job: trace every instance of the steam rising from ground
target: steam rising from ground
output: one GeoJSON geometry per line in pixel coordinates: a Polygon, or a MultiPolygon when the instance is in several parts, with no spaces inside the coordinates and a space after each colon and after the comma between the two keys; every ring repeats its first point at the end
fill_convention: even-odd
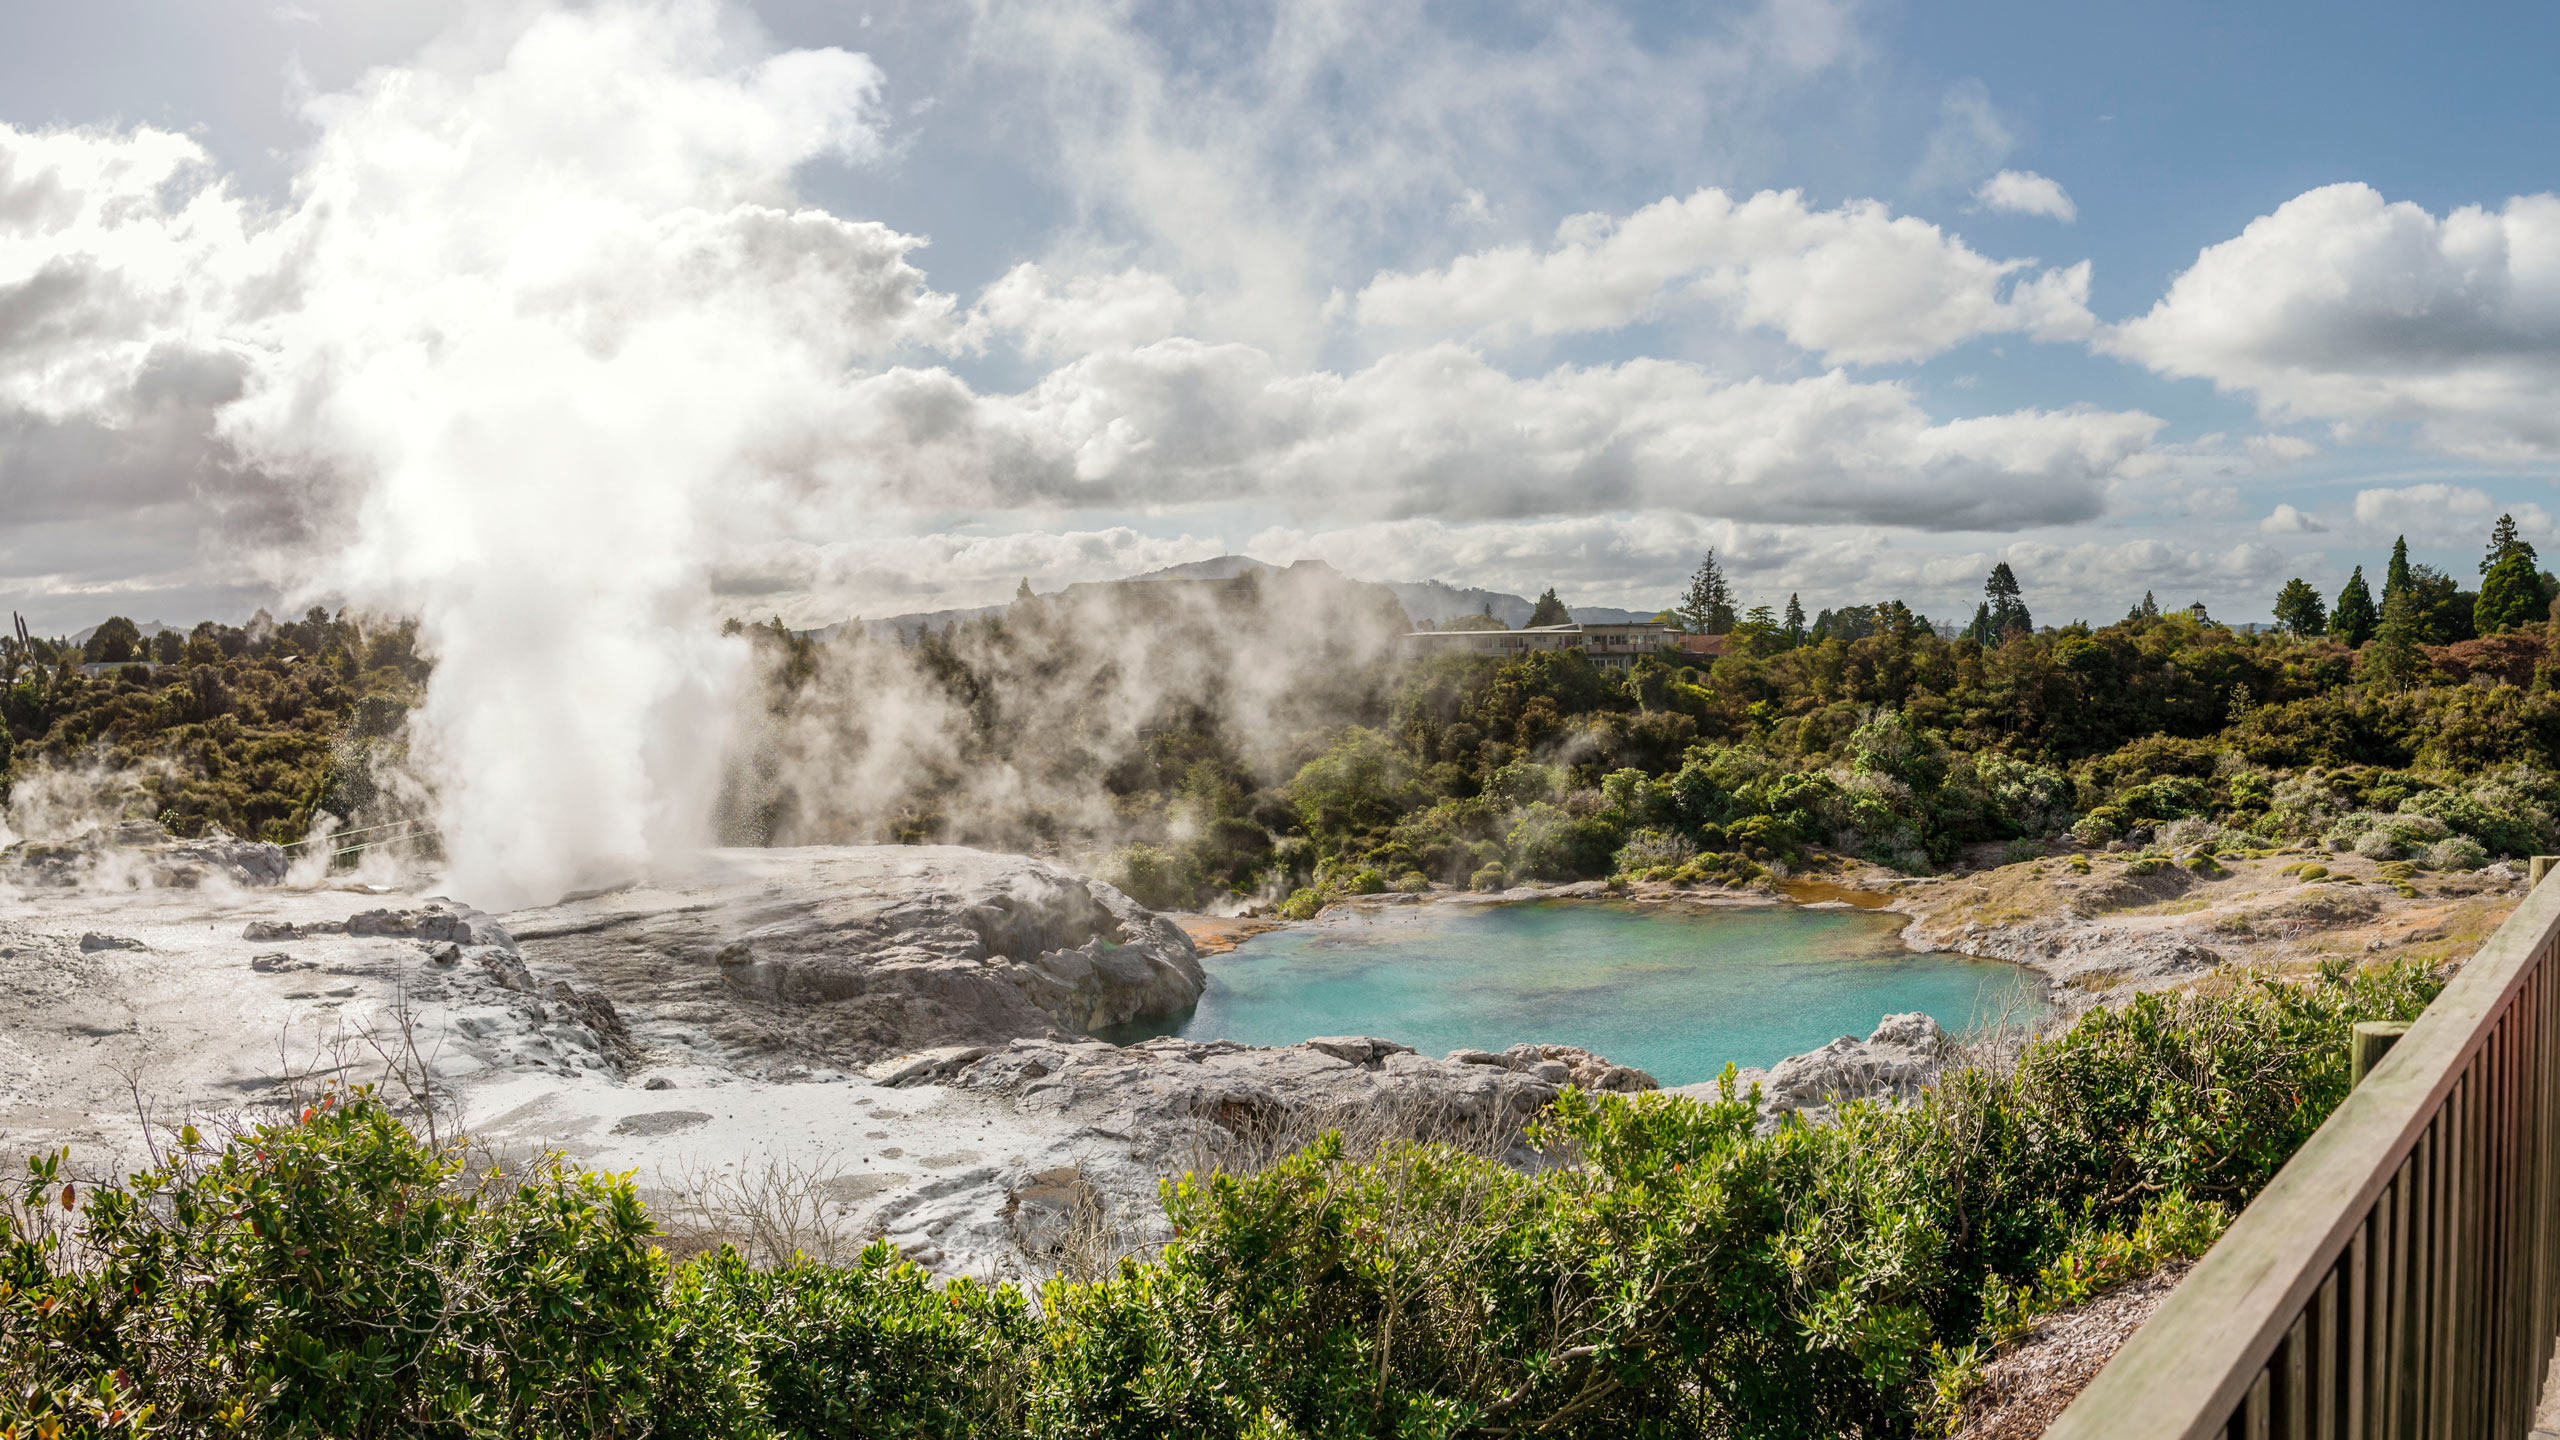
{"type": "Polygon", "coordinates": [[[871,154],[877,70],[844,51],[744,54],[708,4],[679,4],[541,17],[488,69],[388,71],[312,107],[323,133],[280,233],[291,237],[290,302],[257,323],[252,391],[223,415],[224,432],[251,461],[301,479],[310,502],[348,537],[311,580],[363,608],[416,616],[439,669],[412,731],[418,759],[434,777],[454,891],[505,906],[620,877],[706,838],[744,646],[720,639],[706,575],[724,528],[787,496],[775,439],[795,431],[850,360],[936,333],[949,308],[906,262],[907,236],[792,205],[789,178],[804,161],[871,154]]]}

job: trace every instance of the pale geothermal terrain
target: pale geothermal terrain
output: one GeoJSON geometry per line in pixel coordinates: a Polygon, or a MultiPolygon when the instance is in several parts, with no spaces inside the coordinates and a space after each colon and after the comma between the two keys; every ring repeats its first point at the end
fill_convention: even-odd
{"type": "Polygon", "coordinates": [[[70,1145],[76,1169],[98,1174],[148,1160],[145,1125],[240,1125],[334,1083],[378,1083],[424,1128],[430,1092],[437,1135],[466,1134],[479,1163],[519,1165],[548,1150],[590,1167],[630,1172],[677,1240],[760,1230],[771,1243],[833,1253],[882,1235],[937,1271],[1021,1279],[1163,1237],[1157,1181],[1213,1159],[1247,1157],[1317,1125],[1416,1116],[1501,1139],[1566,1085],[1651,1089],[1642,1074],[1560,1046],[1432,1059],[1356,1036],[1273,1049],[1164,1039],[1125,1049],[1087,1038],[1088,1029],[1187,1009],[1203,980],[1182,930],[1106,886],[1042,861],[944,846],[713,851],[679,876],[494,917],[421,887],[271,884],[285,869],[271,846],[208,851],[148,843],[53,857],[0,898],[0,1147],[13,1154],[70,1145]]]}

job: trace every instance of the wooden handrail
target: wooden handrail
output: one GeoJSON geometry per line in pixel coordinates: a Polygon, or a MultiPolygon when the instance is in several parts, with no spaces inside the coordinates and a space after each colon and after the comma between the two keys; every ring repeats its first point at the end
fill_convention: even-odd
{"type": "Polygon", "coordinates": [[[2046,1440],[2266,1440],[2270,1437],[2352,1437],[2356,1440],[2524,1440],[2560,1316],[2560,1056],[2560,885],[2537,886],[2050,1429],[2046,1440]]]}

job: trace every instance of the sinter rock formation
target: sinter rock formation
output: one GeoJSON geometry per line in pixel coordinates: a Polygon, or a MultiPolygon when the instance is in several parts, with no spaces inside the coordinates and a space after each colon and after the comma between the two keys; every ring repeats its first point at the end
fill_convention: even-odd
{"type": "Polygon", "coordinates": [[[286,849],[271,843],[239,840],[215,830],[201,839],[182,840],[150,820],[130,820],[90,829],[67,841],[27,840],[0,850],[0,881],[40,888],[192,889],[213,878],[244,886],[271,886],[287,876],[291,859],[286,849]]]}
{"type": "Polygon", "coordinates": [[[643,1047],[775,1070],[856,1070],[893,1055],[947,1045],[997,1045],[1020,1037],[1073,1036],[1119,1024],[1180,1013],[1196,1003],[1205,980],[1192,945],[1180,929],[1109,886],[1036,859],[944,846],[717,850],[683,879],[636,887],[509,916],[509,927],[536,964],[560,967],[625,1011],[647,1016],[643,1047]]]}
{"type": "MultiPolygon", "coordinates": [[[[1770,1131],[1787,1115],[1799,1115],[1817,1125],[1833,1118],[1839,1107],[1860,1100],[1907,1100],[1917,1095],[1958,1059],[1957,1048],[1933,1018],[1919,1011],[1886,1016],[1865,1041],[1844,1034],[1818,1050],[1784,1058],[1768,1069],[1736,1068],[1736,1095],[1745,1098],[1755,1083],[1760,1087],[1760,1129],[1770,1131]]],[[[1669,1093],[1709,1100],[1719,1098],[1719,1080],[1673,1088],[1669,1093]]]]}

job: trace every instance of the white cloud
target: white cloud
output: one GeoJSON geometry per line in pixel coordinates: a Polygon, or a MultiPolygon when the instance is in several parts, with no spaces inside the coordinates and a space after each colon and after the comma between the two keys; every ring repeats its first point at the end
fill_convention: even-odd
{"type": "Polygon", "coordinates": [[[2042,216],[2068,223],[2076,222],[2076,206],[2059,182],[2032,171],[2001,170],[1975,190],[1975,199],[1985,207],[1994,211],[2042,216]]]}
{"type": "Polygon", "coordinates": [[[1968,184],[1998,166],[2015,147],[2015,136],[1991,100],[1988,90],[1979,80],[1968,79],[1951,86],[1942,100],[1940,121],[1931,134],[1913,183],[1924,188],[1968,184]]]}
{"type": "Polygon", "coordinates": [[[1301,362],[1326,338],[1315,320],[1325,295],[1458,212],[1499,216],[1556,214],[1556,195],[1586,193],[1598,176],[1657,176],[1666,160],[1720,147],[1774,98],[1855,51],[1853,7],[1842,0],[1767,0],[1638,33],[1613,5],[1561,0],[1489,35],[1466,8],[1403,0],[1344,6],[1321,0],[1282,0],[1193,44],[1160,16],[1106,0],[991,0],[972,15],[970,72],[1022,99],[1045,180],[1064,189],[1082,238],[1173,278],[1198,301],[1204,337],[1246,339],[1301,362]]]}
{"type": "Polygon", "coordinates": [[[1515,333],[1550,335],[1615,329],[1698,299],[1723,307],[1742,325],[1770,329],[1837,364],[1923,359],[1980,334],[2026,332],[2039,339],[2076,339],[2091,333],[2088,262],[2025,276],[2030,261],[1989,259],[1927,222],[1864,200],[1817,212],[1795,191],[1764,191],[1739,202],[1711,187],[1647,206],[1626,217],[1578,215],[1559,226],[1553,248],[1504,247],[1465,255],[1438,270],[1378,275],[1359,295],[1356,314],[1363,323],[1388,329],[1496,338],[1515,333]]]}
{"type": "Polygon", "coordinates": [[[2427,483],[2403,487],[2359,490],[2352,507],[2357,523],[2373,529],[2416,528],[2432,533],[2450,520],[2465,520],[2489,515],[2494,505],[2490,497],[2479,488],[2438,483],[2427,483]]]}
{"type": "Polygon", "coordinates": [[[971,318],[972,328],[1009,334],[1024,354],[1049,359],[1107,348],[1125,348],[1166,338],[1177,333],[1189,316],[1190,302],[1167,277],[1134,269],[1111,274],[1079,274],[1058,282],[1039,264],[1021,263],[987,288],[971,318]]]}
{"type": "Polygon", "coordinates": [[[2288,503],[2278,503],[2268,516],[2261,520],[2258,527],[2262,534],[2280,534],[2326,533],[2328,527],[2313,516],[2288,503]]]}
{"type": "Polygon", "coordinates": [[[2248,225],[2238,237],[2207,248],[2149,313],[2114,328],[2102,345],[2170,375],[2211,379],[2220,389],[2249,393],[2269,419],[2331,420],[2353,439],[2394,423],[2414,426],[2422,442],[2461,455],[2510,460],[2560,456],[2560,267],[2560,196],[2516,196],[2498,211],[2466,206],[2438,219],[2412,203],[2390,203],[2365,184],[2339,184],[2307,192],[2248,225]]]}
{"type": "Polygon", "coordinates": [[[124,133],[84,129],[28,132],[0,124],[0,406],[55,421],[75,414],[121,416],[132,409],[147,370],[178,364],[221,363],[221,351],[209,322],[230,312],[233,296],[261,264],[246,232],[246,210],[210,173],[202,148],[184,136],[147,128],[124,133]]]}
{"type": "Polygon", "coordinates": [[[2320,454],[2317,444],[2300,437],[2280,434],[2263,433],[2247,437],[2243,443],[2247,451],[2260,462],[2272,466],[2290,465],[2320,454]]]}
{"type": "Polygon", "coordinates": [[[1063,365],[1023,395],[973,398],[948,379],[913,371],[886,376],[862,393],[865,420],[828,426],[855,459],[889,446],[952,456],[918,469],[951,504],[1157,504],[1247,499],[1370,515],[1521,516],[1660,506],[1737,520],[1855,520],[1933,528],[2012,528],[2095,516],[2111,479],[2143,471],[2159,420],[2134,412],[2028,411],[1934,422],[1901,385],[1853,382],[1838,372],[1792,381],[1721,381],[1690,365],[1648,359],[1516,379],[1455,344],[1397,353],[1351,374],[1286,371],[1260,350],[1179,340],[1063,365]]]}

